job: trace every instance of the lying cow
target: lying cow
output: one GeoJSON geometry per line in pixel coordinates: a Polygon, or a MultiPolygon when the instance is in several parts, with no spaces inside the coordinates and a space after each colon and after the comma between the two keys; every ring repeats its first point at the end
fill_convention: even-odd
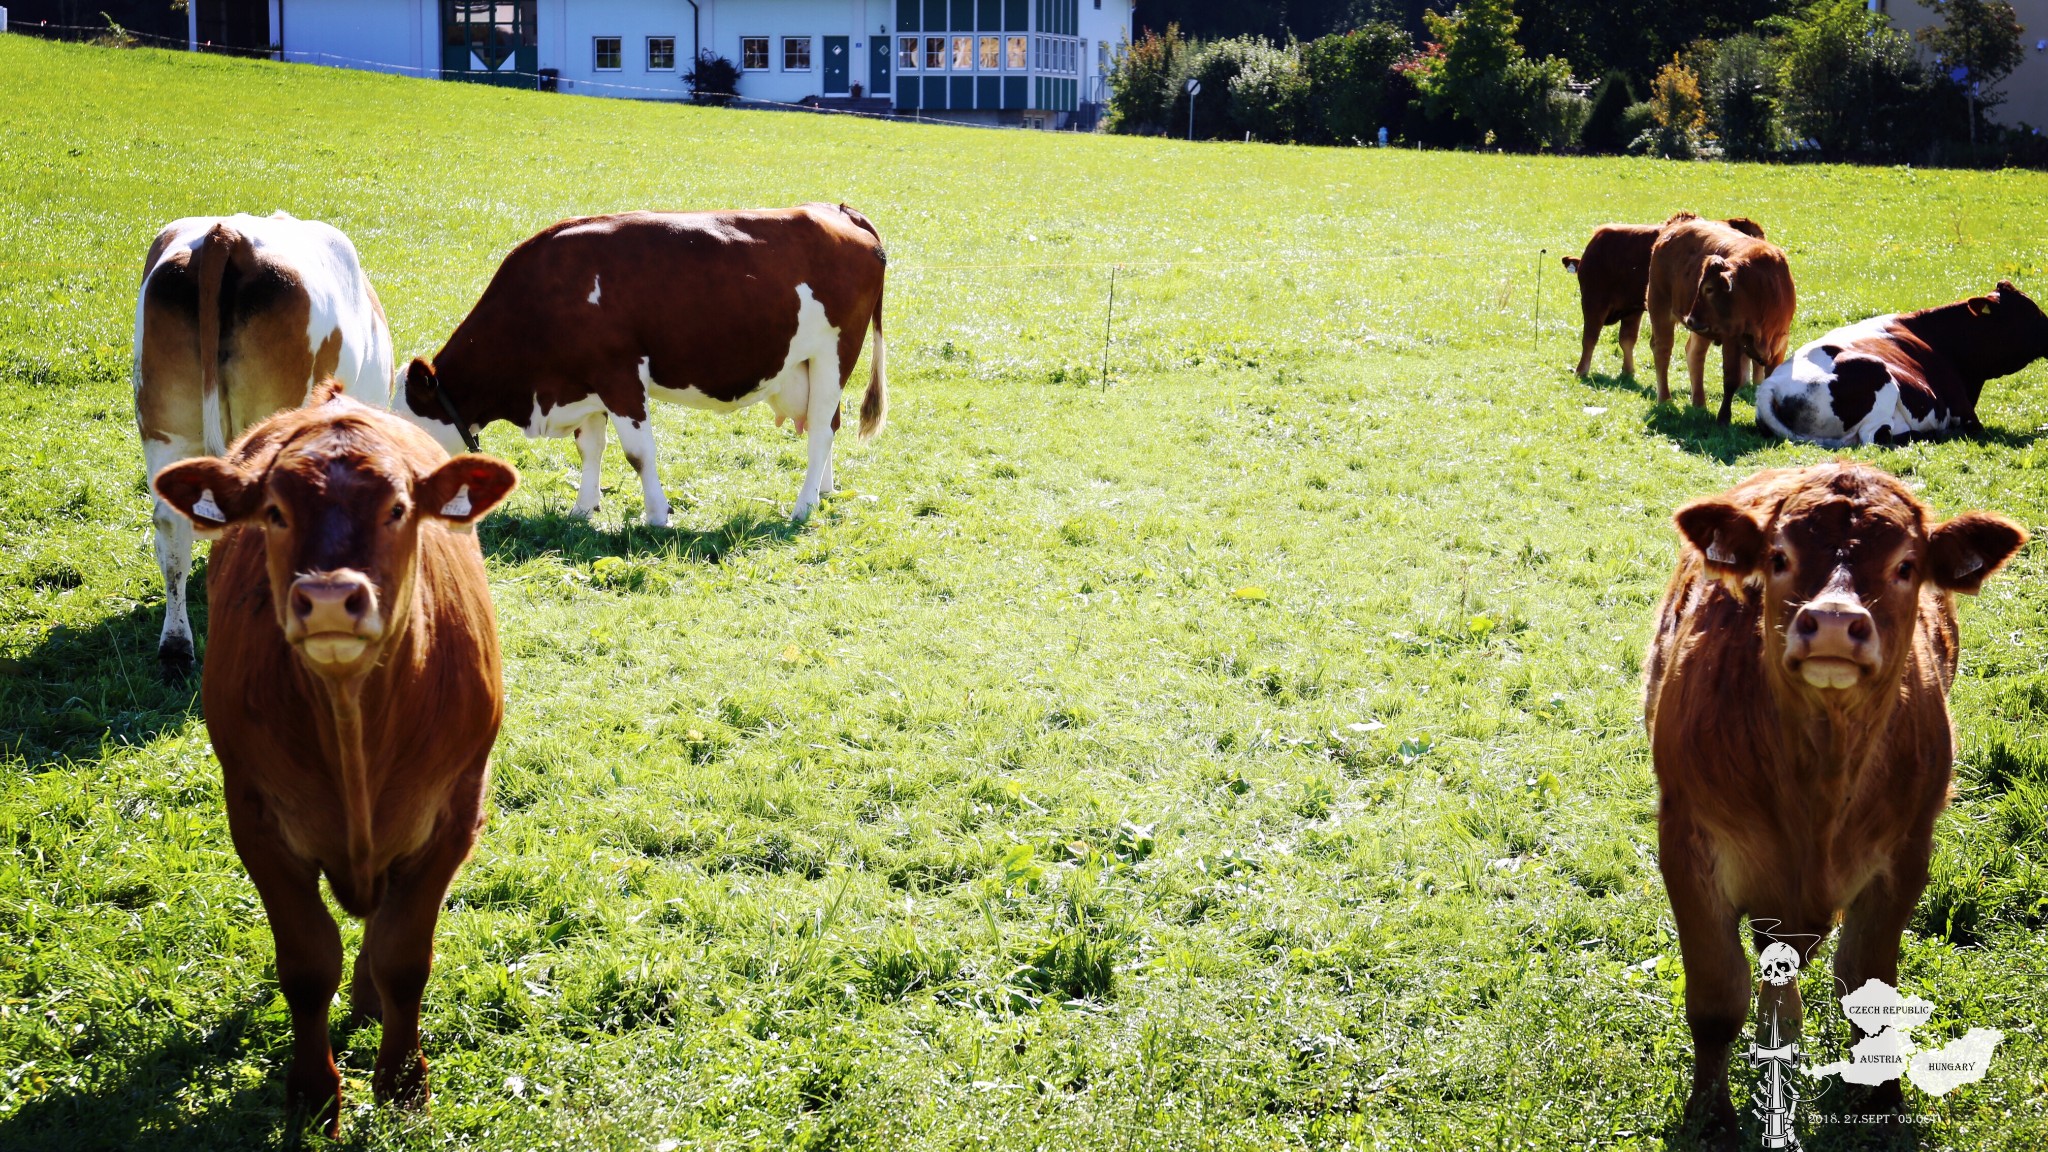
{"type": "Polygon", "coordinates": [[[2001,281],[1991,294],[1919,312],[1878,316],[1832,331],[1801,348],[1758,387],[1758,421],[1781,437],[1814,441],[1832,447],[1900,442],[1914,435],[1936,435],[1978,429],[1977,405],[1986,381],[2009,375],[2048,355],[2048,315],[2009,281],[2001,281]]]}
{"type": "MultiPolygon", "coordinates": [[[[1842,915],[1834,988],[1853,991],[1872,978],[1895,984],[1900,936],[1927,881],[1934,823],[1949,797],[1955,739],[1946,698],[1957,668],[1958,632],[1952,592],[1975,593],[2027,540],[2023,528],[2002,516],[1973,511],[1939,523],[1900,480],[1867,465],[1841,462],[1760,473],[1726,493],[1686,504],[1675,516],[1686,545],[1661,606],[1648,660],[1645,714],[1660,791],[1660,865],[1676,922],[1685,973],[1686,1017],[1696,1047],[1687,1116],[1727,1146],[1736,1131],[1726,1075],[1731,1046],[1749,1013],[1750,969],[1739,934],[1746,915],[1760,952],[1769,940],[1796,948],[1798,964],[1810,960],[1842,915]]],[[[1801,1012],[1797,983],[1774,971],[1761,989],[1760,1033],[1775,1015],[1781,1039],[1797,1041],[1801,1012]]]]}
{"type": "MultiPolygon", "coordinates": [[[[1561,258],[1565,269],[1578,278],[1584,323],[1582,353],[1575,372],[1580,378],[1588,377],[1601,330],[1606,326],[1619,323],[1618,341],[1623,357],[1622,375],[1634,377],[1634,350],[1646,301],[1651,253],[1663,225],[1608,224],[1596,229],[1580,256],[1561,258]]],[[[1725,222],[1731,227],[1761,240],[1765,235],[1763,229],[1753,221],[1738,217],[1725,222]]]]}
{"type": "Polygon", "coordinates": [[[884,424],[886,401],[882,307],[886,256],[874,227],[851,207],[809,204],[794,209],[680,214],[642,212],[564,220],[524,242],[507,256],[478,302],[433,361],[412,360],[397,391],[394,406],[454,450],[495,420],[516,424],[530,437],[576,437],[583,469],[574,514],[588,517],[600,504],[599,471],[608,419],[643,485],[646,523],[665,527],[670,509],[659,480],[650,412],[654,398],[727,412],[761,401],[808,436],[808,468],[793,511],[802,520],[833,490],[832,448],[842,394],[870,324],[876,334],[870,381],[860,413],[860,437],[871,438],[884,424]]]}
{"type": "Polygon", "coordinates": [[[505,706],[496,629],[481,552],[469,528],[518,484],[510,466],[480,455],[449,458],[428,436],[398,418],[339,396],[324,384],[304,408],[279,414],[253,428],[226,456],[184,460],[156,475],[155,489],[164,502],[208,535],[222,533],[207,576],[212,613],[202,695],[206,724],[222,769],[231,835],[262,899],[275,939],[277,980],[293,1014],[294,1054],[286,1091],[294,1109],[319,1111],[330,1137],[338,1136],[340,1080],[328,1042],[328,1006],[341,978],[343,948],[317,883],[324,872],[337,904],[368,921],[350,989],[354,1009],[384,1022],[373,1082],[376,1099],[423,1105],[429,1093],[419,1045],[420,1003],[431,965],[433,932],[443,898],[481,828],[489,756],[505,706]]]}
{"type": "MultiPolygon", "coordinates": [[[[316,380],[337,377],[360,399],[383,405],[392,370],[392,341],[381,306],[348,237],[324,223],[298,220],[281,212],[271,216],[194,217],[174,221],[162,230],[148,252],[138,301],[132,367],[136,412],[148,475],[200,453],[219,455],[243,430],[279,410],[298,407],[316,380]]],[[[166,584],[167,604],[158,657],[166,673],[188,673],[195,653],[186,600],[193,536],[187,521],[158,500],[153,516],[157,558],[166,584]]]]}
{"type": "Polygon", "coordinates": [[[1707,347],[1718,344],[1723,350],[1724,391],[1718,417],[1720,424],[1730,423],[1733,397],[1744,382],[1746,364],[1757,382],[1785,359],[1790,327],[1796,306],[1795,289],[1782,248],[1732,226],[1679,213],[1666,222],[1653,248],[1646,296],[1660,402],[1669,402],[1668,374],[1676,327],[1681,323],[1691,332],[1686,351],[1693,407],[1705,408],[1704,370],[1707,347]]]}

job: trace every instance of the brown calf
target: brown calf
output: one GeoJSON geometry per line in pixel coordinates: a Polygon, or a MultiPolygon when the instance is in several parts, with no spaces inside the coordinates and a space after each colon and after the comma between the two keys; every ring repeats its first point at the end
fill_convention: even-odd
{"type": "Polygon", "coordinates": [[[328,1043],[328,1005],[341,979],[343,948],[317,886],[323,872],[339,905],[368,921],[351,988],[352,1006],[384,1023],[373,1083],[377,1099],[424,1105],[428,1092],[417,1027],[440,904],[480,829],[488,759],[504,710],[496,627],[480,550],[468,528],[517,486],[511,467],[480,455],[449,458],[426,434],[400,419],[342,397],[331,383],[318,387],[306,407],[277,414],[252,428],[226,456],[186,459],[156,475],[156,493],[203,532],[225,534],[213,552],[207,587],[213,609],[203,681],[204,717],[223,772],[230,831],[272,923],[279,983],[292,1012],[295,1051],[286,1094],[294,1110],[318,1110],[330,1136],[338,1135],[340,1078],[328,1043]]]}
{"type": "MultiPolygon", "coordinates": [[[[1582,354],[1575,372],[1582,378],[1588,376],[1601,329],[1610,324],[1619,324],[1618,342],[1623,356],[1623,375],[1634,377],[1633,354],[1646,301],[1651,253],[1663,225],[1608,224],[1596,229],[1579,257],[1562,257],[1564,267],[1578,278],[1584,322],[1582,354]]],[[[1753,221],[1740,217],[1727,220],[1728,226],[1762,240],[1765,231],[1753,221]]]]}
{"type": "Polygon", "coordinates": [[[1682,323],[1690,332],[1686,353],[1693,406],[1705,408],[1704,365],[1707,347],[1717,344],[1723,348],[1724,391],[1718,420],[1729,424],[1733,397],[1742,385],[1746,361],[1757,382],[1786,358],[1790,326],[1796,306],[1795,290],[1782,248],[1729,225],[1679,213],[1666,222],[1652,250],[1646,307],[1649,314],[1660,402],[1669,402],[1668,374],[1676,327],[1682,323]]]}
{"type": "MultiPolygon", "coordinates": [[[[1934,822],[1948,800],[1955,741],[1947,704],[1959,647],[1953,592],[1974,593],[2027,539],[2017,523],[1978,511],[1938,523],[1900,480],[1867,465],[1839,462],[1760,473],[1726,493],[1686,504],[1675,517],[1686,544],[1661,607],[1647,665],[1646,719],[1660,791],[1660,865],[1675,917],[1686,977],[1686,1015],[1696,1048],[1687,1117],[1726,1144],[1736,1131],[1726,1067],[1751,999],[1750,970],[1739,933],[1745,915],[1760,952],[1769,940],[1786,943],[1809,961],[1841,915],[1844,927],[1834,963],[1838,988],[1854,990],[1873,978],[1895,983],[1900,936],[1926,883],[1934,822]]],[[[1759,1016],[1793,1040],[1800,1034],[1797,981],[1760,986],[1759,1016]]]]}

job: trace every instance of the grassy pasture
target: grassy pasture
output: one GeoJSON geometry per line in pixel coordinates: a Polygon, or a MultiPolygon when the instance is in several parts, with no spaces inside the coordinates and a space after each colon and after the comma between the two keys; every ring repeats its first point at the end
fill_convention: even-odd
{"type": "MultiPolygon", "coordinates": [[[[336,1018],[352,1146],[406,1148],[1662,1148],[1687,1071],[1681,970],[1654,859],[1653,786],[1639,716],[1640,652],[1675,548],[1669,510],[1759,468],[1820,457],[1678,409],[1612,374],[1576,382],[1576,291],[1555,263],[1603,220],[1750,214],[1790,249],[1802,297],[1796,340],[1862,315],[1953,300],[2006,276],[2048,292],[2048,178],[2038,174],[1699,165],[1070,138],[612,103],[148,51],[114,52],[0,37],[0,603],[0,1148],[235,1148],[279,1143],[288,1026],[261,908],[232,851],[194,686],[158,684],[152,654],[162,607],[126,378],[136,275],[155,226],[178,215],[283,208],[341,226],[359,245],[406,355],[438,347],[511,244],[564,214],[845,200],[875,219],[891,251],[892,427],[870,447],[841,440],[838,496],[800,531],[781,520],[802,475],[802,443],[765,416],[661,412],[659,448],[678,528],[640,528],[638,487],[614,450],[597,521],[571,521],[573,449],[497,426],[485,438],[527,481],[483,532],[507,649],[511,709],[495,762],[492,820],[443,917],[426,1023],[436,1107],[423,1121],[366,1107],[377,1028],[336,1018]],[[1109,264],[1119,263],[1110,380],[1100,378],[1109,264]]],[[[2048,595],[2039,545],[1965,608],[1958,787],[1901,982],[1939,1007],[1928,1036],[1991,1025],[2007,1035],[1986,1081],[1918,1104],[1927,1147],[2036,1149],[2048,1144],[2048,900],[2048,595]]],[[[1988,393],[1982,439],[1868,454],[1918,483],[1940,512],[1991,506],[2044,530],[2048,373],[2038,367],[1988,393]]],[[[1847,1046],[1840,1012],[1811,1010],[1820,1060],[1847,1046]]],[[[1807,1123],[1809,1148],[1854,1147],[1865,1129],[1807,1123]]]]}

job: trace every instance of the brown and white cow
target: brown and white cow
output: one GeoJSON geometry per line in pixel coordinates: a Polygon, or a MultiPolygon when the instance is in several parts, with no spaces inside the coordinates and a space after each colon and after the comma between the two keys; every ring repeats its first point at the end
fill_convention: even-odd
{"type": "Polygon", "coordinates": [[[205,533],[224,533],[212,554],[208,583],[212,611],[202,693],[206,724],[222,769],[231,835],[264,904],[275,937],[277,978],[293,1017],[294,1053],[286,1091],[294,1109],[319,1111],[330,1136],[338,1135],[340,1079],[329,1046],[328,1005],[342,978],[342,943],[318,887],[323,873],[338,904],[367,923],[350,990],[354,1009],[384,1022],[373,1082],[376,1098],[424,1105],[428,1093],[418,1017],[440,905],[481,829],[489,757],[505,707],[496,626],[481,552],[469,527],[507,495],[519,479],[509,465],[480,455],[449,457],[420,429],[321,386],[305,407],[276,415],[255,427],[226,454],[174,463],[154,478],[157,495],[205,533]]]}
{"type": "MultiPolygon", "coordinates": [[[[172,463],[201,454],[220,455],[243,430],[275,412],[300,406],[317,380],[337,377],[360,399],[383,405],[393,365],[392,339],[380,304],[348,237],[322,222],[301,221],[281,212],[268,216],[197,217],[175,220],[158,234],[147,255],[137,306],[132,369],[135,405],[148,476],[172,463]]],[[[166,583],[167,605],[158,654],[166,673],[181,675],[191,667],[195,648],[185,599],[193,539],[189,524],[158,500],[153,515],[157,558],[166,583]]]]}
{"type": "MultiPolygon", "coordinates": [[[[1725,1144],[1735,1132],[1726,1065],[1751,1003],[1750,967],[1739,934],[1745,916],[1760,952],[1771,942],[1789,945],[1803,965],[1843,917],[1835,964],[1837,990],[1856,990],[1873,978],[1895,984],[1900,936],[1927,881],[1934,823],[1949,799],[1955,741],[1947,698],[1957,668],[1956,592],[1973,593],[2025,543],[2026,531],[2005,517],[1973,511],[1941,523],[1897,478],[1864,464],[1839,462],[1763,472],[1722,494],[1688,503],[1675,514],[1685,544],[1659,613],[1647,664],[1645,714],[1660,791],[1660,865],[1675,919],[1686,977],[1686,1017],[1696,1047],[1687,1116],[1725,1144]]],[[[1797,982],[1760,985],[1760,1022],[1776,1017],[1781,1039],[1797,1040],[1801,1012],[1797,982]]]]}
{"type": "Polygon", "coordinates": [[[1804,346],[1760,384],[1757,395],[1758,422],[1780,436],[1817,442],[1832,447],[1901,442],[1915,435],[1937,435],[1978,429],[1977,405],[1986,381],[2015,373],[2048,354],[2048,314],[2009,281],[2001,281],[1990,294],[1923,311],[1879,316],[1837,329],[1804,346]]]}
{"type": "Polygon", "coordinates": [[[1782,248],[1730,225],[1679,212],[1665,223],[1653,248],[1646,296],[1660,402],[1669,402],[1668,376],[1676,326],[1681,324],[1690,331],[1686,352],[1693,407],[1705,408],[1704,370],[1707,347],[1718,344],[1723,350],[1724,392],[1718,418],[1723,425],[1730,422],[1733,397],[1744,382],[1746,363],[1757,382],[1786,358],[1789,331],[1796,307],[1796,292],[1782,248]]]}
{"type": "MultiPolygon", "coordinates": [[[[1575,373],[1582,378],[1588,376],[1602,327],[1619,323],[1618,342],[1623,358],[1623,376],[1634,377],[1634,350],[1646,302],[1651,252],[1663,225],[1606,224],[1596,230],[1579,256],[1562,257],[1564,268],[1578,278],[1584,324],[1581,356],[1575,373]]],[[[1729,226],[1761,240],[1765,235],[1763,229],[1753,221],[1740,217],[1727,220],[1729,226]]]]}
{"type": "Polygon", "coordinates": [[[808,466],[793,515],[804,519],[833,488],[832,449],[842,394],[871,324],[876,334],[870,381],[859,417],[863,440],[882,429],[886,404],[882,309],[886,255],[872,223],[851,207],[809,203],[792,209],[694,213],[639,212],[564,220],[522,243],[506,257],[478,302],[431,364],[415,358],[397,385],[393,406],[455,450],[493,421],[508,421],[532,437],[576,437],[583,472],[572,514],[588,516],[600,507],[600,464],[608,420],[643,484],[646,523],[665,527],[670,509],[659,479],[650,410],[654,399],[728,412],[761,401],[808,436],[808,466]]]}

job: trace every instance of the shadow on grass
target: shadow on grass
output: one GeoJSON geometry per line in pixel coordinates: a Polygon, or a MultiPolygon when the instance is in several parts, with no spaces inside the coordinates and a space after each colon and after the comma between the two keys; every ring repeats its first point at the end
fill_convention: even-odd
{"type": "MultiPolygon", "coordinates": [[[[183,726],[200,709],[198,675],[167,682],[158,670],[157,645],[164,617],[161,601],[137,605],[83,628],[63,625],[53,628],[25,655],[0,668],[7,691],[0,693],[0,753],[22,756],[33,772],[67,757],[95,754],[105,741],[143,745],[163,733],[183,726]]],[[[194,574],[188,586],[195,635],[204,638],[206,617],[203,570],[194,574]]]]}
{"type": "Polygon", "coordinates": [[[1779,442],[1777,438],[1742,420],[1733,420],[1726,426],[1717,423],[1717,406],[1704,409],[1694,408],[1688,404],[1654,404],[1645,417],[1646,428],[1669,439],[1686,451],[1711,458],[1723,464],[1734,463],[1755,452],[1779,442]]]}
{"type": "Polygon", "coordinates": [[[1586,377],[1578,379],[1578,383],[1584,386],[1597,389],[1632,393],[1644,397],[1654,397],[1655,391],[1654,386],[1640,381],[1635,377],[1616,373],[1612,374],[1596,372],[1586,377]]]}
{"type": "Polygon", "coordinates": [[[274,1146],[284,1120],[282,1074],[235,1086],[231,1091],[191,1092],[195,1081],[219,1082],[213,1072],[243,1056],[246,1036],[274,989],[268,986],[204,1028],[180,1027],[155,1047],[137,1054],[96,1053],[92,1062],[102,1068],[113,1064],[119,1071],[91,1077],[90,1086],[55,1088],[35,1097],[0,1122],[0,1147],[12,1150],[104,1149],[211,1152],[220,1149],[274,1146]]]}
{"type": "Polygon", "coordinates": [[[614,531],[597,527],[583,518],[553,512],[529,517],[493,516],[479,526],[479,538],[486,555],[501,562],[517,563],[552,555],[582,564],[607,556],[625,557],[657,555],[684,561],[718,563],[728,556],[762,548],[788,545],[801,534],[805,526],[766,506],[759,510],[740,511],[712,529],[686,527],[654,528],[635,522],[614,531]]]}

